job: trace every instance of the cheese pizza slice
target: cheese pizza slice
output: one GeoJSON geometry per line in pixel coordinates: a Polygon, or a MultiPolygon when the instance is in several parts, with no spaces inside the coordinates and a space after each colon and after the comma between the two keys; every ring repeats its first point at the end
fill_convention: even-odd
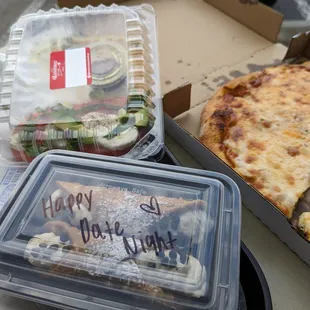
{"type": "Polygon", "coordinates": [[[291,218],[297,202],[304,192],[309,188],[310,180],[310,62],[302,65],[283,65],[266,69],[237,79],[222,87],[207,103],[201,116],[200,140],[204,144],[266,198],[282,211],[287,217],[291,218]]]}

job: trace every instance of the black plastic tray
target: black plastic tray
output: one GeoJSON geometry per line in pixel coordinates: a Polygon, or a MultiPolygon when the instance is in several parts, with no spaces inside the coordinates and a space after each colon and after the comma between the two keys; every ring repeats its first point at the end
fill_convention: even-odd
{"type": "Polygon", "coordinates": [[[253,255],[243,242],[241,244],[240,270],[240,283],[243,289],[246,301],[247,309],[252,310],[273,310],[272,300],[268,284],[265,277],[263,272],[259,264],[253,255]]]}

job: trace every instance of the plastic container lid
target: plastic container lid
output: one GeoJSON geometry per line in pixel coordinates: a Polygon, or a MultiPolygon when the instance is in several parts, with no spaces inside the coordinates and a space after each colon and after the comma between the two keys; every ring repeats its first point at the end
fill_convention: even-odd
{"type": "Polygon", "coordinates": [[[0,287],[38,300],[59,307],[86,309],[128,309],[134,307],[141,309],[236,309],[238,303],[240,232],[240,195],[237,187],[231,180],[223,175],[196,170],[108,157],[80,157],[47,153],[33,162],[24,175],[13,197],[1,214],[0,238],[0,287]],[[10,282],[5,281],[10,274],[10,282]]]}
{"type": "Polygon", "coordinates": [[[0,92],[1,117],[6,116],[9,110],[9,123],[11,130],[9,141],[15,160],[29,162],[44,151],[55,149],[61,149],[139,159],[145,159],[161,152],[163,145],[163,117],[159,76],[156,27],[154,10],[148,5],[129,8],[115,5],[107,6],[54,10],[24,16],[13,26],[5,63],[0,92]],[[136,94],[142,96],[138,105],[136,94]]]}

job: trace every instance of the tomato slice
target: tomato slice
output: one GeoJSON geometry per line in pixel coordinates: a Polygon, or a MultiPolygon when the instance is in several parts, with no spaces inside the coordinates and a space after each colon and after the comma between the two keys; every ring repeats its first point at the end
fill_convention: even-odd
{"type": "Polygon", "coordinates": [[[31,157],[26,154],[25,151],[21,151],[11,148],[12,153],[14,158],[17,162],[29,162],[29,163],[33,161],[35,158],[36,157],[31,157]]]}
{"type": "Polygon", "coordinates": [[[131,147],[121,150],[111,150],[105,149],[101,147],[96,147],[96,145],[94,144],[84,144],[83,147],[85,153],[88,153],[100,155],[112,156],[117,157],[122,156],[128,153],[131,149],[131,147]]]}

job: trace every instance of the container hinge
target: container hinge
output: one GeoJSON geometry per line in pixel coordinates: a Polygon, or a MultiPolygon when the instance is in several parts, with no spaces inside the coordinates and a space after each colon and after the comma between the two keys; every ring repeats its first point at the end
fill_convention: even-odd
{"type": "Polygon", "coordinates": [[[223,284],[222,284],[217,285],[221,288],[226,289],[230,288],[229,287],[229,285],[223,284]]]}
{"type": "Polygon", "coordinates": [[[11,282],[12,278],[12,276],[10,272],[8,275],[2,274],[0,274],[0,281],[11,282]]]}

